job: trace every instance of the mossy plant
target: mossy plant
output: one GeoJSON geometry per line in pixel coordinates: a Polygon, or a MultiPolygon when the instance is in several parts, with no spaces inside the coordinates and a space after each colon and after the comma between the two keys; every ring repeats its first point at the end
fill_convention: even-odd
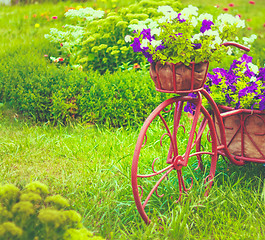
{"type": "Polygon", "coordinates": [[[0,186],[0,239],[25,240],[36,239],[40,240],[79,239],[90,239],[99,240],[104,238],[94,235],[83,226],[82,222],[82,218],[80,214],[73,210],[68,209],[70,205],[67,199],[59,195],[48,196],[49,191],[47,186],[39,182],[33,182],[25,186],[24,190],[20,190],[20,189],[11,184],[0,186]]]}

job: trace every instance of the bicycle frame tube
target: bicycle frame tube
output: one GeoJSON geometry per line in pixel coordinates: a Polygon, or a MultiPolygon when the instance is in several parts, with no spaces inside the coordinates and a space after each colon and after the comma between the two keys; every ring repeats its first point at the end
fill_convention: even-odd
{"type": "Polygon", "coordinates": [[[201,94],[205,97],[210,104],[216,118],[220,131],[221,145],[220,145],[217,147],[219,154],[223,155],[225,155],[230,161],[236,165],[237,165],[241,166],[245,164],[245,161],[241,160],[236,160],[231,154],[228,149],[226,141],[225,128],[223,123],[223,119],[217,106],[217,105],[209,94],[205,89],[201,89],[203,90],[200,90],[201,94]],[[222,150],[225,153],[223,154],[222,154],[222,150]]]}

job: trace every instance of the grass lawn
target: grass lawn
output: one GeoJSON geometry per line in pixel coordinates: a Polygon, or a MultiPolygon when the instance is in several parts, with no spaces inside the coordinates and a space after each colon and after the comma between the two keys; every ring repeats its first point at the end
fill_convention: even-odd
{"type": "Polygon", "coordinates": [[[13,183],[19,186],[23,186],[29,182],[37,180],[48,185],[52,193],[58,193],[69,199],[73,208],[83,216],[84,224],[88,229],[109,239],[227,239],[227,233],[231,234],[230,239],[262,239],[265,233],[264,198],[265,191],[263,187],[264,170],[262,165],[251,165],[239,168],[231,165],[228,169],[220,170],[210,194],[207,198],[203,196],[203,187],[195,186],[191,192],[178,204],[171,203],[170,210],[163,213],[159,222],[156,218],[148,227],[140,218],[133,200],[130,181],[130,172],[133,153],[138,131],[134,129],[130,130],[118,129],[110,130],[88,126],[77,125],[65,127],[53,127],[48,124],[33,124],[27,121],[23,121],[20,117],[9,111],[3,111],[0,126],[0,148],[1,166],[0,175],[2,183],[13,183]]]}
{"type": "MultiPolygon", "coordinates": [[[[131,188],[131,165],[136,141],[140,130],[136,128],[128,129],[108,129],[103,126],[81,125],[74,123],[67,126],[52,126],[49,122],[43,123],[33,123],[15,111],[0,107],[0,184],[11,183],[21,187],[32,181],[37,180],[48,185],[52,193],[62,195],[70,200],[71,206],[83,216],[84,225],[91,231],[108,239],[173,239],[247,239],[264,239],[265,233],[265,188],[264,184],[265,168],[262,164],[248,164],[240,168],[226,163],[220,158],[222,164],[218,169],[214,185],[208,197],[203,197],[204,189],[202,184],[196,184],[180,203],[176,204],[173,200],[168,204],[170,207],[161,212],[160,219],[154,217],[151,224],[146,226],[136,209],[131,188]]],[[[25,46],[35,55],[44,59],[43,55],[57,50],[42,37],[52,27],[61,27],[65,7],[76,6],[80,3],[67,3],[32,5],[21,7],[3,7],[0,11],[0,56],[7,58],[10,51],[16,49],[18,58],[21,47],[25,46]],[[53,15],[59,16],[57,21],[50,19],[53,15]],[[49,22],[46,17],[49,16],[49,22]]],[[[255,5],[249,4],[247,0],[234,0],[234,7],[229,7],[229,12],[240,14],[246,19],[251,19],[247,23],[250,33],[258,34],[258,39],[253,51],[254,55],[262,64],[265,60],[264,41],[265,6],[263,0],[257,0],[255,5]]],[[[186,0],[183,5],[192,4],[207,10],[217,3],[209,0],[204,1],[186,0]]],[[[219,4],[221,9],[227,7],[230,1],[225,0],[219,4]]],[[[93,6],[91,2],[83,5],[93,6]]]]}

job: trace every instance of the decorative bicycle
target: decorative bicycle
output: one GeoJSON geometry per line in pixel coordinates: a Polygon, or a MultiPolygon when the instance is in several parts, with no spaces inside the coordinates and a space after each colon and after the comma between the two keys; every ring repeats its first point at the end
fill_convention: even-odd
{"type": "MultiPolygon", "coordinates": [[[[181,84],[179,80],[184,71],[178,69],[178,64],[171,64],[170,68],[173,72],[173,78],[170,84],[164,84],[161,79],[162,74],[153,73],[153,77],[157,91],[179,94],[163,102],[150,114],[144,123],[139,135],[136,145],[133,158],[131,175],[133,195],[138,211],[143,219],[147,224],[151,221],[148,215],[156,214],[153,212],[168,208],[173,201],[178,202],[184,193],[190,190],[199,179],[204,179],[205,195],[207,195],[213,183],[217,162],[219,155],[225,156],[233,163],[237,165],[243,165],[247,162],[265,163],[265,112],[257,110],[234,109],[223,106],[218,106],[203,87],[206,80],[207,72],[203,73],[203,81],[198,85],[195,75],[202,75],[196,71],[196,63],[190,63],[190,78],[189,87],[179,88],[181,84]],[[193,106],[193,116],[189,117],[182,112],[185,105],[193,106]],[[202,97],[207,99],[211,107],[209,112],[202,104],[202,97]],[[170,85],[169,89],[162,88],[166,85],[170,85]],[[195,96],[188,96],[191,92],[195,96]],[[199,169],[202,171],[192,171],[199,169]]],[[[234,43],[228,42],[224,46],[233,46],[246,51],[250,51],[247,47],[234,43]]],[[[157,66],[153,66],[156,71],[157,66]]]]}

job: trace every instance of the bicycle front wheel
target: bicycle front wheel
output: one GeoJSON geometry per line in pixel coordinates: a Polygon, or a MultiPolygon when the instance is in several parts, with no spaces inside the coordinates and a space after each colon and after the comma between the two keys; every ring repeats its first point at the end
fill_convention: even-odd
{"type": "Polygon", "coordinates": [[[138,212],[146,223],[150,223],[150,216],[159,218],[165,212],[169,210],[171,205],[180,200],[182,195],[192,188],[194,181],[197,183],[203,178],[205,182],[209,182],[206,186],[211,187],[213,177],[214,178],[217,159],[217,140],[214,125],[210,115],[197,99],[189,97],[173,97],[160,104],[149,116],[146,120],[140,132],[135,149],[133,159],[131,176],[133,193],[138,212]],[[189,117],[188,114],[183,112],[183,109],[186,104],[191,104],[195,109],[195,115],[189,117]],[[198,173],[192,170],[202,168],[202,163],[204,163],[204,172],[198,173]]]}

